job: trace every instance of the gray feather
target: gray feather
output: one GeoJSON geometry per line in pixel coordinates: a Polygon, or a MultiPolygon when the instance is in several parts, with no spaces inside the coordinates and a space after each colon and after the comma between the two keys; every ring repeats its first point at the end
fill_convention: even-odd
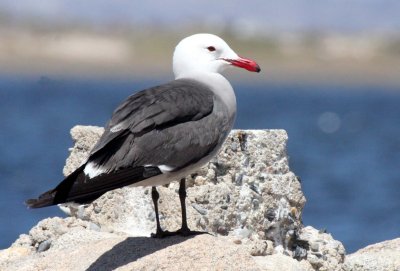
{"type": "Polygon", "coordinates": [[[131,96],[117,108],[107,126],[103,135],[93,150],[89,161],[98,165],[110,172],[123,168],[147,165],[166,165],[178,169],[200,159],[210,152],[220,143],[222,130],[228,130],[229,121],[223,112],[218,112],[215,107],[220,101],[206,86],[193,80],[182,79],[143,91],[131,96]]]}

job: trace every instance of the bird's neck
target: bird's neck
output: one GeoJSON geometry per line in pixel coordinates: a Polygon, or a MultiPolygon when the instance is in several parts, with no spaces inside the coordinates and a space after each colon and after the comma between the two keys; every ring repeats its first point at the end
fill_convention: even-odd
{"type": "Polygon", "coordinates": [[[219,73],[207,72],[199,72],[197,71],[192,73],[188,73],[178,77],[175,79],[190,79],[195,80],[210,87],[214,94],[219,97],[226,106],[229,112],[233,117],[236,113],[236,99],[234,91],[231,85],[227,79],[219,73]]]}

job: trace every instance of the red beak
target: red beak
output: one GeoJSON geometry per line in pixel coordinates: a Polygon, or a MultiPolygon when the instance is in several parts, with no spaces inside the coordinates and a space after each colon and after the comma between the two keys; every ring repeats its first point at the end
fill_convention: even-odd
{"type": "Polygon", "coordinates": [[[255,61],[241,57],[237,58],[239,59],[225,59],[224,57],[224,60],[230,63],[234,66],[246,69],[247,70],[253,72],[260,72],[261,70],[259,66],[255,61]]]}

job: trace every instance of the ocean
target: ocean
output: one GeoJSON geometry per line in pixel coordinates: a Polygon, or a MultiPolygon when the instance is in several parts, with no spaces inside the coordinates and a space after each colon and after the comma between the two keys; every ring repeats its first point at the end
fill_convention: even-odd
{"type": "MultiPolygon", "coordinates": [[[[400,236],[400,87],[357,85],[323,84],[268,83],[262,84],[234,83],[238,102],[238,112],[235,128],[246,129],[285,129],[289,134],[288,151],[291,170],[301,178],[303,190],[307,200],[303,215],[303,223],[319,229],[325,229],[343,243],[349,254],[369,244],[395,238],[400,236]]],[[[3,187],[0,191],[0,249],[8,247],[20,234],[25,233],[40,220],[52,216],[64,216],[57,207],[28,210],[23,203],[25,199],[37,196],[42,192],[54,187],[63,178],[62,169],[72,143],[69,133],[71,127],[78,124],[103,126],[109,118],[111,113],[122,100],[133,92],[162,82],[135,80],[69,79],[42,77],[26,77],[3,75],[0,79],[0,180],[3,187]]]]}

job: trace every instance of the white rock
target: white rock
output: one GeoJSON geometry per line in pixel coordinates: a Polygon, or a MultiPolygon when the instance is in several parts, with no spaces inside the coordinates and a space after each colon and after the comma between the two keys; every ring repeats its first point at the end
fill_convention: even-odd
{"type": "Polygon", "coordinates": [[[386,241],[368,246],[354,253],[347,256],[345,262],[344,266],[344,270],[349,271],[385,271],[387,270],[400,271],[400,238],[397,239],[386,241]]]}
{"type": "MultiPolygon", "coordinates": [[[[296,177],[289,169],[286,151],[287,133],[283,130],[234,130],[230,134],[218,155],[209,164],[187,177],[188,189],[188,199],[187,199],[189,226],[194,229],[225,235],[230,235],[236,230],[247,228],[250,232],[251,240],[264,240],[267,236],[275,242],[275,246],[280,246],[288,250],[287,244],[292,238],[286,233],[301,227],[301,213],[305,203],[305,198],[302,192],[300,183],[296,177]]],[[[107,193],[78,213],[80,218],[90,220],[106,229],[126,232],[133,235],[148,235],[155,229],[152,202],[147,188],[122,188],[107,193]]],[[[71,131],[75,145],[64,169],[64,173],[68,174],[83,162],[103,130],[96,127],[75,126],[71,131]]],[[[173,183],[167,188],[160,187],[160,211],[162,219],[162,226],[170,230],[179,229],[181,221],[179,198],[175,192],[177,185],[173,183]]]]}
{"type": "Polygon", "coordinates": [[[345,250],[342,244],[338,241],[333,239],[330,234],[321,232],[310,226],[308,226],[301,229],[298,233],[298,235],[294,243],[297,249],[295,251],[293,256],[298,259],[304,259],[311,263],[314,269],[319,270],[336,271],[342,270],[342,266],[345,258],[345,250]],[[302,249],[305,253],[304,255],[297,255],[302,249]]]}
{"type": "MultiPolygon", "coordinates": [[[[229,270],[264,270],[341,270],[345,252],[343,245],[328,234],[320,233],[311,227],[302,227],[301,216],[305,201],[299,179],[289,169],[286,151],[287,133],[282,130],[251,130],[247,131],[233,130],[216,158],[195,173],[187,177],[188,195],[187,201],[188,223],[190,228],[220,235],[231,235],[232,237],[214,237],[203,235],[185,240],[178,237],[156,240],[139,236],[148,236],[155,228],[155,217],[149,188],[125,188],[109,191],[89,205],[68,207],[73,217],[64,219],[56,218],[43,220],[26,235],[22,235],[9,249],[0,252],[0,270],[93,270],[103,264],[111,268],[121,267],[117,270],[147,269],[182,270],[185,266],[184,258],[192,262],[194,258],[204,270],[210,264],[214,269],[229,270]],[[63,257],[67,248],[70,256],[63,257]],[[250,255],[256,256],[257,266],[250,255]]],[[[89,152],[103,132],[102,128],[86,126],[76,126],[70,131],[75,143],[64,169],[64,174],[69,174],[86,160],[89,152]]],[[[159,207],[162,226],[172,231],[181,226],[181,212],[176,182],[166,187],[158,187],[160,195],[159,207]]]]}
{"type": "MultiPolygon", "coordinates": [[[[15,271],[31,271],[36,270],[51,271],[114,270],[226,270],[236,270],[257,271],[261,269],[250,255],[239,246],[234,244],[228,237],[214,237],[210,235],[202,235],[189,238],[184,238],[179,236],[161,239],[157,239],[145,237],[134,237],[121,233],[112,233],[93,231],[88,228],[80,227],[87,222],[74,218],[68,218],[63,220],[57,219],[50,219],[40,225],[49,227],[46,231],[42,226],[42,231],[48,233],[51,238],[52,244],[49,249],[42,252],[36,252],[27,244],[16,244],[11,248],[0,251],[0,270],[15,271]],[[66,232],[60,235],[57,229],[58,222],[69,228],[66,232]]],[[[30,237],[35,240],[41,237],[38,231],[33,231],[30,237]]]]}
{"type": "Polygon", "coordinates": [[[307,262],[303,260],[304,261],[298,261],[288,256],[286,256],[282,254],[275,254],[273,255],[261,257],[254,257],[255,260],[260,267],[265,271],[312,271],[314,270],[311,265],[307,262]]]}

